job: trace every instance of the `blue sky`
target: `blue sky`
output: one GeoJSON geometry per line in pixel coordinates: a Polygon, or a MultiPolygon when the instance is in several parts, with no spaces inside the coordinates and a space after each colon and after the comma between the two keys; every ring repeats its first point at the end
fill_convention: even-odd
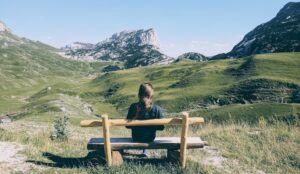
{"type": "Polygon", "coordinates": [[[15,34],[35,40],[38,40],[56,47],[60,47],[75,41],[96,43],[110,37],[113,33],[125,30],[145,29],[154,28],[158,35],[162,51],[168,55],[173,56],[177,56],[185,52],[191,51],[195,51],[209,56],[224,52],[230,51],[234,45],[238,43],[244,35],[258,25],[267,21],[274,17],[277,13],[289,0],[178,0],[25,0],[0,0],[0,20],[6,23],[15,34]]]}

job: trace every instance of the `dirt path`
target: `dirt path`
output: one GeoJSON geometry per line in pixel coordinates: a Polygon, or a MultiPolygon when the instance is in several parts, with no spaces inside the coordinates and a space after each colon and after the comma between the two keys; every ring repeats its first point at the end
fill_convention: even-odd
{"type": "Polygon", "coordinates": [[[32,164],[27,163],[26,160],[26,156],[22,155],[22,151],[24,150],[24,146],[13,142],[0,142],[0,171],[6,173],[14,173],[19,172],[23,173],[29,170],[32,166],[32,164]]]}

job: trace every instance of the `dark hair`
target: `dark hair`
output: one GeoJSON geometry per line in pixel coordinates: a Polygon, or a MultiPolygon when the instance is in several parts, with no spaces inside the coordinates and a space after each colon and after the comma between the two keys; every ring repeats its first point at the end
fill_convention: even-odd
{"type": "Polygon", "coordinates": [[[139,88],[138,96],[140,97],[151,96],[149,95],[153,96],[154,90],[154,89],[151,83],[142,83],[139,88]]]}
{"type": "Polygon", "coordinates": [[[151,109],[152,107],[152,98],[154,94],[154,89],[151,83],[142,83],[139,88],[138,96],[139,98],[139,103],[144,107],[147,109],[151,109]],[[148,100],[145,99],[147,98],[148,100]]]}

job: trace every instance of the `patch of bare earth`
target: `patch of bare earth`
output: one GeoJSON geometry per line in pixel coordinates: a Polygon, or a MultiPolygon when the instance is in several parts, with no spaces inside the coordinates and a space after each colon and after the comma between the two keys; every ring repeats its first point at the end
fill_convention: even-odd
{"type": "Polygon", "coordinates": [[[14,173],[18,172],[25,173],[31,169],[33,166],[34,165],[26,162],[27,158],[22,153],[25,147],[24,146],[14,142],[0,142],[0,169],[1,173],[14,173]]]}
{"type": "Polygon", "coordinates": [[[260,174],[264,174],[266,173],[262,171],[257,169],[248,167],[246,166],[242,166],[238,160],[224,157],[221,153],[216,147],[210,146],[206,146],[202,149],[194,150],[190,150],[188,158],[193,161],[198,162],[204,165],[213,167],[217,170],[222,173],[234,173],[253,174],[251,173],[260,174]],[[193,155],[191,154],[201,154],[201,156],[193,155]]]}

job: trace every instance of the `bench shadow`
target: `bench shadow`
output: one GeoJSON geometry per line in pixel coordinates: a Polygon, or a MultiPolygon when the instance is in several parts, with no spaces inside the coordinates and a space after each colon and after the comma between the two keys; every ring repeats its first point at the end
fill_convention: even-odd
{"type": "Polygon", "coordinates": [[[26,162],[32,163],[36,165],[46,166],[48,167],[67,168],[74,168],[89,167],[99,165],[105,165],[105,160],[101,158],[99,158],[98,154],[94,152],[90,152],[84,157],[63,157],[47,152],[45,152],[41,155],[44,157],[53,162],[47,162],[35,160],[27,160],[26,162]]]}
{"type": "MultiPolygon", "coordinates": [[[[99,153],[93,151],[88,153],[85,157],[64,157],[47,152],[45,152],[41,155],[44,157],[51,161],[52,162],[48,162],[36,160],[28,160],[25,162],[33,163],[33,164],[42,166],[60,168],[74,168],[91,167],[101,165],[105,167],[106,163],[105,159],[101,158],[99,153]]],[[[171,163],[165,158],[149,158],[143,157],[139,154],[135,154],[125,153],[123,157],[124,162],[142,164],[142,165],[147,164],[155,165],[159,166],[164,165],[168,165],[171,163]]]]}
{"type": "Polygon", "coordinates": [[[142,154],[136,154],[124,152],[123,155],[123,161],[129,163],[136,163],[144,165],[146,164],[157,165],[166,165],[166,164],[170,165],[171,162],[166,159],[168,158],[164,157],[158,158],[156,157],[152,158],[142,156],[144,155],[142,154]]]}

